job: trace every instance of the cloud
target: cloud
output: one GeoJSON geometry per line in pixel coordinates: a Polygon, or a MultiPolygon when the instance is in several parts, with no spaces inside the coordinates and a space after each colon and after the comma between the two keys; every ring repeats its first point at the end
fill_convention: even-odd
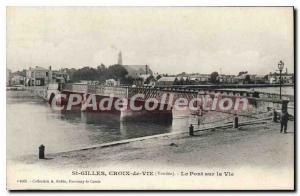
{"type": "Polygon", "coordinates": [[[278,61],[282,59],[291,72],[293,69],[293,9],[288,7],[258,8],[248,7],[238,8],[229,8],[181,7],[176,8],[166,7],[147,8],[89,7],[10,7],[7,11],[7,66],[16,69],[21,69],[25,66],[45,66],[52,65],[53,68],[66,67],[96,66],[102,63],[109,65],[117,62],[117,54],[121,49],[124,64],[148,64],[156,72],[170,73],[189,72],[209,73],[221,70],[225,73],[235,74],[241,70],[247,70],[254,73],[268,73],[275,70],[278,61]]]}

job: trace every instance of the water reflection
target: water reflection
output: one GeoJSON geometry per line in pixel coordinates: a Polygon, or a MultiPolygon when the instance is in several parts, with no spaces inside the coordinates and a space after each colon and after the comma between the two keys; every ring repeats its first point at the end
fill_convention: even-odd
{"type": "Polygon", "coordinates": [[[46,153],[52,153],[82,148],[108,142],[163,133],[178,131],[182,131],[186,129],[186,119],[182,118],[176,119],[172,121],[152,122],[140,122],[139,120],[127,122],[120,121],[120,116],[115,114],[101,113],[91,113],[78,111],[69,111],[59,112],[51,110],[48,104],[38,99],[30,99],[26,100],[22,99],[13,99],[7,98],[7,150],[8,158],[14,158],[30,154],[36,154],[38,146],[42,144],[46,145],[46,153]]]}
{"type": "Polygon", "coordinates": [[[95,143],[104,139],[102,137],[110,138],[108,137],[116,137],[115,140],[132,138],[145,136],[150,135],[170,132],[172,127],[172,122],[170,121],[146,122],[137,120],[135,121],[120,121],[120,114],[101,113],[79,112],[74,112],[70,111],[62,114],[61,117],[63,119],[73,123],[76,122],[84,125],[86,130],[88,130],[92,133],[89,134],[91,140],[95,143]]]}

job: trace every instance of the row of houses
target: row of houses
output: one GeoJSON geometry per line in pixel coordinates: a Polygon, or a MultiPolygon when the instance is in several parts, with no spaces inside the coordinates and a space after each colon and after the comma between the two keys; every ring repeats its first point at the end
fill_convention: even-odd
{"type": "MultiPolygon", "coordinates": [[[[48,68],[38,66],[34,67],[30,67],[29,69],[15,72],[11,72],[11,70],[7,69],[6,78],[6,85],[9,86],[17,85],[32,86],[45,86],[50,83],[65,83],[70,81],[70,77],[67,73],[67,69],[53,70],[50,65],[48,68]]],[[[135,83],[140,86],[140,83],[142,86],[144,82],[151,76],[155,76],[159,73],[153,73],[151,69],[150,69],[148,65],[122,65],[128,72],[128,76],[129,76],[135,79],[135,83]]],[[[117,86],[121,85],[119,80],[109,79],[104,83],[108,86],[117,86]]],[[[96,81],[91,81],[85,80],[87,81],[80,81],[80,83],[84,83],[88,84],[92,82],[96,84],[96,81]]],[[[150,81],[153,82],[155,81],[150,81]]]]}
{"type": "Polygon", "coordinates": [[[8,69],[7,68],[6,79],[6,85],[9,86],[15,85],[34,86],[45,86],[51,83],[65,83],[69,81],[69,77],[65,70],[61,69],[62,70],[52,70],[51,66],[50,65],[48,69],[43,67],[36,66],[36,67],[21,71],[13,72],[13,73],[8,69]]]}
{"type": "MultiPolygon", "coordinates": [[[[271,73],[266,75],[248,74],[242,74],[237,76],[233,75],[218,75],[216,80],[221,84],[279,84],[280,82],[280,75],[277,73],[271,73]]],[[[174,76],[164,76],[159,79],[156,81],[156,85],[160,86],[166,86],[182,84],[188,84],[192,85],[203,84],[207,84],[211,83],[211,74],[200,74],[180,75],[181,74],[174,76]]],[[[294,82],[294,74],[292,73],[283,73],[281,76],[281,80],[283,84],[293,84],[294,82]]]]}
{"type": "MultiPolygon", "coordinates": [[[[135,79],[134,81],[134,85],[139,86],[158,86],[162,85],[164,86],[181,84],[185,85],[209,84],[211,81],[211,74],[179,74],[174,76],[162,75],[155,73],[150,69],[148,65],[123,65],[126,69],[128,71],[128,75],[135,79]]],[[[19,71],[12,73],[8,68],[6,75],[6,85],[9,86],[14,85],[37,86],[45,86],[50,83],[65,83],[70,80],[69,76],[66,71],[66,69],[56,70],[52,70],[50,65],[48,69],[43,67],[35,66],[37,67],[26,69],[28,70],[19,71]]],[[[216,81],[222,84],[250,84],[248,83],[257,84],[276,84],[280,82],[280,75],[277,73],[270,73],[266,75],[259,75],[249,74],[246,72],[237,76],[233,75],[229,75],[221,74],[217,76],[216,81]]],[[[294,84],[294,74],[286,72],[282,73],[281,78],[283,84],[294,84]]],[[[106,81],[106,85],[111,86],[120,86],[120,80],[109,79],[106,81]]]]}
{"type": "MultiPolygon", "coordinates": [[[[292,73],[286,73],[288,72],[281,74],[281,80],[283,84],[294,84],[295,80],[294,74],[292,73]]],[[[280,81],[280,75],[277,73],[270,73],[268,76],[269,83],[275,84],[273,83],[279,83],[280,81]]]]}

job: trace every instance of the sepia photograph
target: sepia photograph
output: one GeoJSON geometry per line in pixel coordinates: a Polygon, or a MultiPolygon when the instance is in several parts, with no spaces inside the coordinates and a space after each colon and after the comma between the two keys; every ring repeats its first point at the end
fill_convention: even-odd
{"type": "Polygon", "coordinates": [[[222,190],[295,190],[295,131],[296,127],[295,102],[296,75],[295,54],[295,10],[293,6],[253,7],[241,6],[229,7],[189,6],[141,7],[91,6],[63,7],[6,6],[6,190],[222,190]]]}

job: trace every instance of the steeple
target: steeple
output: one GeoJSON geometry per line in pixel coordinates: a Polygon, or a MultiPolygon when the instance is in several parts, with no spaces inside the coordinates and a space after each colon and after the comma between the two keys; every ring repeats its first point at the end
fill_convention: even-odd
{"type": "Polygon", "coordinates": [[[122,54],[120,50],[118,57],[118,61],[117,64],[120,65],[122,65],[122,54]]]}

